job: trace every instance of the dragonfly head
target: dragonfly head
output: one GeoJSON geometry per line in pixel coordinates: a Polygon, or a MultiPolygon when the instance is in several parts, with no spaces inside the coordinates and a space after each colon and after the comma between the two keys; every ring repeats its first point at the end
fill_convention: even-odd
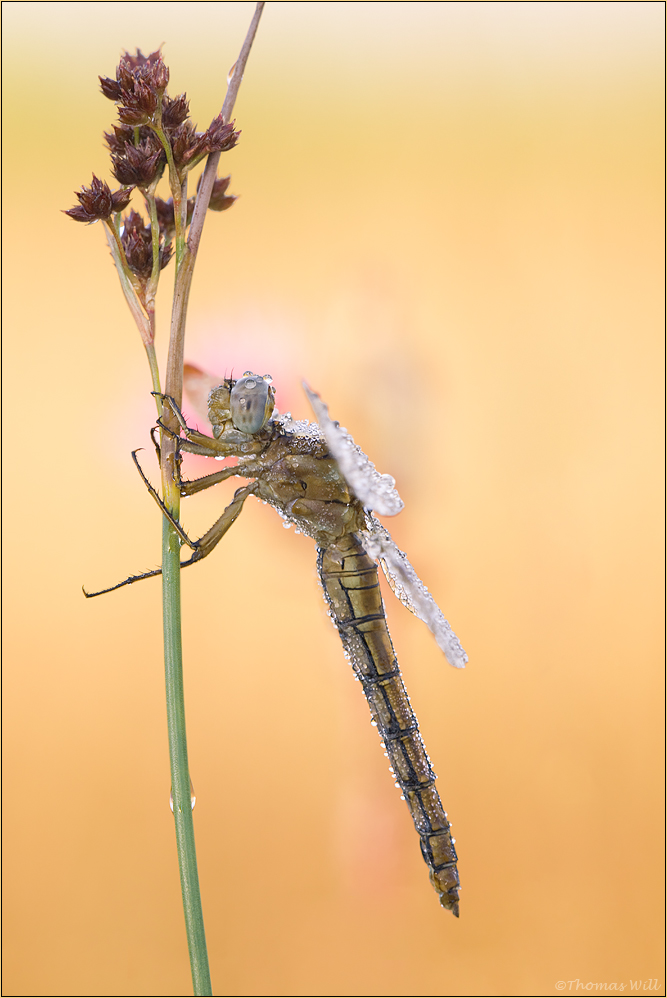
{"type": "Polygon", "coordinates": [[[275,389],[270,385],[271,379],[270,375],[259,376],[247,371],[234,385],[231,390],[230,397],[231,418],[236,429],[244,433],[251,434],[257,433],[267,424],[274,410],[275,389]]]}

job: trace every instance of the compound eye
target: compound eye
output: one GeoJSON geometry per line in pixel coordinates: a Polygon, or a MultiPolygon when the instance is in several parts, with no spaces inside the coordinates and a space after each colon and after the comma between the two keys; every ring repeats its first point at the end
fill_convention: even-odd
{"type": "Polygon", "coordinates": [[[270,419],[274,407],[273,394],[268,383],[261,377],[248,372],[234,386],[231,391],[230,397],[232,421],[235,427],[242,432],[249,434],[257,433],[270,419]]]}

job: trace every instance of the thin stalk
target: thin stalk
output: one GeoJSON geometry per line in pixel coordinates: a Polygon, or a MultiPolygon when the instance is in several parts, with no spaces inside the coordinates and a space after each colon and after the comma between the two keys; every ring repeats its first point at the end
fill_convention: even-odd
{"type": "Polygon", "coordinates": [[[135,284],[136,279],[127,265],[124,251],[116,225],[108,221],[105,225],[105,233],[118,274],[123,292],[132,315],[138,328],[143,342],[145,346],[152,342],[153,336],[149,320],[143,305],[139,298],[135,284]]]}
{"type": "Polygon", "coordinates": [[[159,281],[160,271],[160,233],[155,194],[155,184],[143,193],[149,214],[152,242],[152,269],[151,276],[146,289],[146,310],[154,326],[155,304],[155,298],[159,281]]]}
{"type": "MultiPolygon", "coordinates": [[[[188,237],[188,249],[196,258],[204,222],[217,172],[220,153],[210,153],[202,176],[188,237]]],[[[228,88],[221,112],[224,122],[229,122],[243,77],[248,58],[265,4],[261,2],[256,4],[256,8],[238,59],[232,68],[228,81],[228,88]]]]}
{"type": "MultiPolygon", "coordinates": [[[[141,301],[134,286],[132,273],[127,266],[124,252],[116,224],[112,223],[105,223],[105,233],[119,277],[122,290],[131,313],[139,330],[146,352],[151,374],[152,390],[159,393],[161,391],[159,369],[154,345],[155,329],[155,316],[148,313],[141,301]]],[[[158,415],[161,415],[162,409],[160,401],[156,398],[158,415]]]]}
{"type": "MultiPolygon", "coordinates": [[[[163,622],[167,711],[173,808],[184,911],[194,991],[194,995],[212,995],[198,877],[190,792],[184,702],[180,602],[180,539],[171,524],[163,517],[163,622]]],[[[199,195],[197,205],[202,201],[202,210],[193,251],[185,242],[184,235],[187,192],[184,186],[177,190],[177,177],[168,141],[163,141],[168,161],[176,227],[176,270],[165,391],[180,406],[182,398],[184,342],[187,307],[199,240],[215,174],[215,166],[205,201],[199,195]]],[[[180,496],[176,483],[178,475],[176,443],[172,435],[164,433],[161,442],[163,499],[174,519],[180,518],[180,496]]],[[[230,114],[264,4],[260,3],[257,7],[228,88],[225,106],[230,114]],[[229,102],[230,90],[234,94],[229,102]]],[[[166,427],[177,431],[176,421],[165,406],[164,420],[166,427]]]]}
{"type": "MultiPolygon", "coordinates": [[[[176,269],[182,260],[185,245],[185,220],[183,216],[183,197],[187,199],[185,191],[186,182],[180,178],[176,167],[170,142],[161,125],[161,121],[154,121],[151,126],[164,148],[167,160],[169,182],[172,195],[174,209],[175,229],[176,269]]],[[[158,117],[161,118],[161,113],[158,109],[158,117]]]]}
{"type": "MultiPolygon", "coordinates": [[[[167,715],[174,819],[183,904],[194,995],[213,995],[210,975],[198,877],[189,774],[183,684],[180,599],[180,539],[169,522],[163,517],[163,621],[167,715]]],[[[165,498],[173,509],[173,496],[165,498]]]]}
{"type": "MultiPolygon", "coordinates": [[[[180,405],[182,401],[182,376],[183,370],[185,319],[196,258],[217,169],[220,153],[210,153],[203,173],[181,265],[177,273],[172,311],[170,342],[164,391],[180,405]]],[[[227,92],[221,112],[224,121],[228,122],[233,110],[248,59],[265,4],[261,2],[256,4],[254,14],[238,58],[230,73],[227,92]]]]}

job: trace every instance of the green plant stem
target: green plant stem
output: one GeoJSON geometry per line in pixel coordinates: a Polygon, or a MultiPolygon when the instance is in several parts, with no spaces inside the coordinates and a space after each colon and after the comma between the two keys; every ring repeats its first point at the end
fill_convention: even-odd
{"type": "MultiPolygon", "coordinates": [[[[212,995],[212,990],[198,876],[188,761],[184,698],[180,600],[180,538],[165,517],[162,528],[162,573],[165,680],[173,810],[183,905],[194,995],[212,995]]],[[[181,299],[178,290],[184,268],[185,239],[183,210],[187,193],[186,181],[179,182],[168,139],[159,125],[156,131],[166,149],[173,200],[176,237],[175,282],[168,365],[173,362],[175,342],[179,344],[181,359],[185,332],[186,309],[176,307],[181,299]]],[[[161,436],[161,466],[163,499],[171,515],[178,520],[180,515],[180,494],[176,484],[178,477],[178,454],[174,437],[163,432],[161,436]]],[[[180,405],[182,394],[182,358],[179,378],[166,378],[165,389],[180,405]]],[[[170,409],[166,406],[163,413],[164,425],[178,433],[178,426],[170,409]]]]}
{"type": "MultiPolygon", "coordinates": [[[[185,223],[186,219],[183,214],[183,209],[187,210],[186,205],[187,200],[186,185],[187,177],[181,178],[176,167],[170,142],[162,127],[160,120],[155,120],[151,126],[164,148],[167,160],[169,182],[172,195],[174,211],[175,231],[176,267],[177,269],[182,259],[185,242],[185,223]]],[[[162,113],[158,112],[159,119],[162,113]]]]}
{"type": "MultiPolygon", "coordinates": [[[[153,387],[152,392],[161,393],[159,369],[154,344],[152,343],[146,347],[146,352],[151,374],[151,379],[153,387]]],[[[158,416],[162,415],[162,404],[159,398],[155,398],[157,406],[158,416]]]]}
{"type": "MultiPolygon", "coordinates": [[[[188,762],[183,683],[180,606],[180,539],[169,522],[163,517],[163,618],[167,714],[174,818],[183,905],[193,985],[194,995],[212,995],[212,991],[198,877],[188,762]]],[[[173,496],[167,500],[173,510],[173,496]]]]}
{"type": "MultiPolygon", "coordinates": [[[[184,912],[194,991],[194,995],[212,995],[198,878],[190,790],[184,705],[180,607],[180,538],[165,517],[163,521],[163,559],[162,563],[165,671],[173,808],[184,912]]],[[[180,405],[182,400],[184,341],[187,307],[199,240],[214,178],[214,170],[205,200],[201,203],[194,253],[185,242],[185,214],[187,210],[187,190],[184,181],[180,187],[168,140],[160,125],[156,131],[166,151],[174,208],[176,232],[176,271],[170,330],[170,339],[164,391],[180,405]]],[[[161,439],[161,463],[163,498],[166,506],[176,520],[180,517],[180,494],[176,484],[179,469],[176,441],[169,433],[163,433],[161,439]]],[[[259,3],[256,10],[229,85],[225,107],[230,114],[264,4],[259,3]]],[[[179,433],[178,423],[166,405],[163,416],[165,427],[179,433]]]]}
{"type": "MultiPolygon", "coordinates": [[[[198,876],[190,788],[184,703],[180,600],[180,538],[170,523],[163,517],[162,582],[165,677],[173,807],[182,896],[193,984],[194,995],[212,995],[198,876]]],[[[178,477],[178,457],[174,438],[164,432],[161,437],[163,501],[174,518],[180,519],[180,495],[175,483],[178,477]]],[[[173,420],[173,414],[166,406],[162,417],[167,425],[173,420]]],[[[182,321],[184,326],[186,316],[183,310],[182,321]]]]}

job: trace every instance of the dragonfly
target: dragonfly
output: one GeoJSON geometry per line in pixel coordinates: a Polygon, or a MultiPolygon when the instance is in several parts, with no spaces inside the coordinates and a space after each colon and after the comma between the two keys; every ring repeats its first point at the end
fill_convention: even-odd
{"type": "MultiPolygon", "coordinates": [[[[146,487],[192,554],[180,567],[190,566],[210,554],[240,514],[251,494],[273,507],[285,522],[316,541],[317,567],[329,613],[369,705],[373,725],[377,727],[396,784],[406,802],[420,840],[421,851],[442,906],[458,917],[460,884],[454,840],[436,785],[436,777],[419,731],[388,630],[378,578],[378,561],[396,597],[428,626],[451,666],[463,669],[468,659],[456,635],[408,560],[375,514],[395,515],[404,507],[391,476],[380,473],[343,427],[329,417],[327,405],[304,382],[303,386],[318,423],[278,413],[271,376],[246,371],[239,380],[226,379],[207,396],[212,437],[188,425],[174,399],[160,395],[177,420],[177,433],[158,420],[161,431],[176,438],[178,487],[185,498],[235,476],[248,480],[215,522],[198,540],[190,540],[179,521],[173,518],[142,470],[135,451],[132,456],[146,487]],[[236,458],[236,463],[192,481],[180,479],[180,451],[221,459],[236,458]]],[[[107,590],[85,595],[97,595],[161,573],[158,569],[130,577],[107,590]]]]}

